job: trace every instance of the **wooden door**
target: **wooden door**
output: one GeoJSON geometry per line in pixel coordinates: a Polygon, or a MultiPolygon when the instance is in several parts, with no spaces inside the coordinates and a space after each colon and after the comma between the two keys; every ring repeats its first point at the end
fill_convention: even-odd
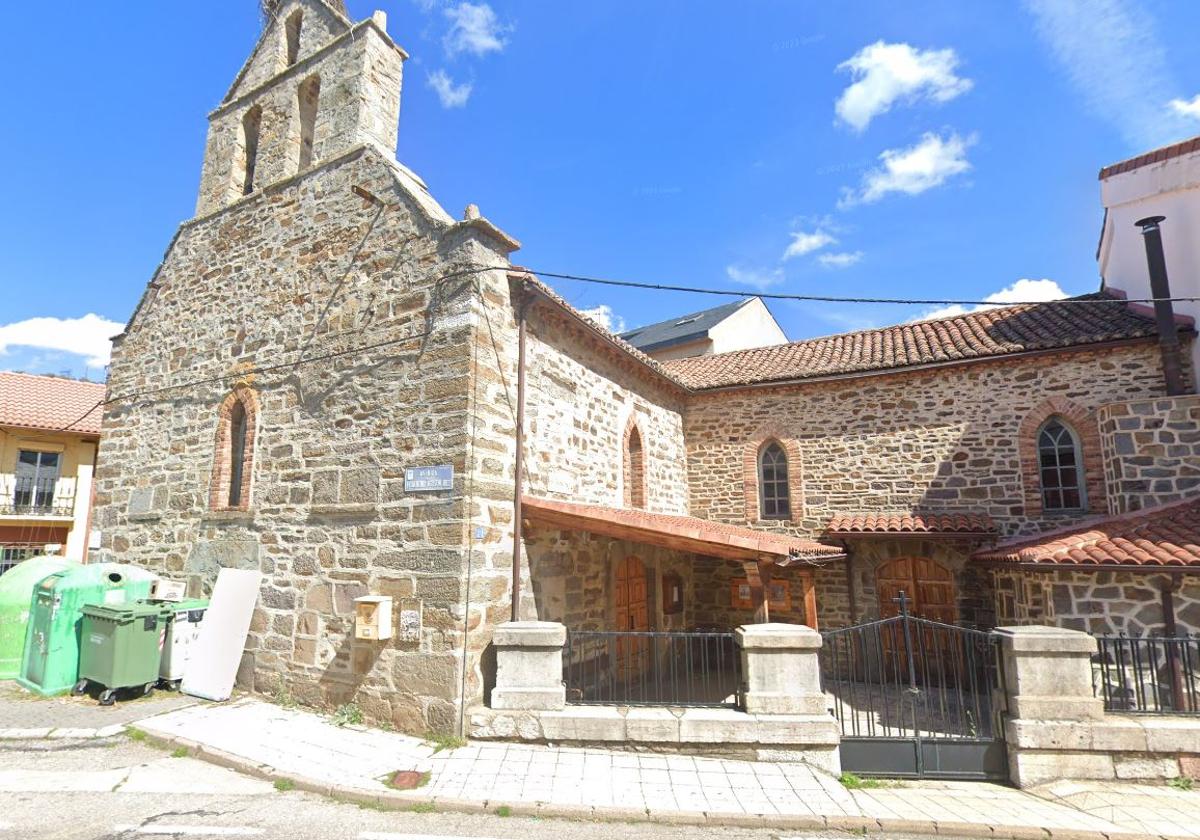
{"type": "MultiPolygon", "coordinates": [[[[649,627],[648,591],[645,565],[637,557],[629,556],[617,565],[614,591],[616,631],[647,631],[649,627]]],[[[627,637],[618,637],[616,648],[616,667],[620,678],[627,681],[637,678],[645,670],[649,646],[647,638],[627,637]]]]}
{"type": "Polygon", "coordinates": [[[949,624],[957,622],[956,588],[953,573],[940,564],[927,558],[903,557],[890,561],[879,566],[876,572],[876,582],[881,619],[899,614],[899,604],[895,601],[900,591],[904,591],[909,600],[908,608],[911,615],[949,624]]]}

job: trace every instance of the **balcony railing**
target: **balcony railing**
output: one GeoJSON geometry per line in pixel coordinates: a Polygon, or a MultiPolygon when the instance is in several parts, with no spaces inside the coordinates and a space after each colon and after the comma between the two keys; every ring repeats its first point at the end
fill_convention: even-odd
{"type": "Polygon", "coordinates": [[[54,516],[69,517],[74,513],[74,486],[55,478],[10,477],[0,484],[0,515],[43,516],[54,516]]]}
{"type": "Polygon", "coordinates": [[[741,693],[740,653],[732,632],[667,632],[629,631],[625,632],[568,630],[564,650],[564,678],[567,702],[573,704],[595,704],[714,707],[739,706],[741,693]]]}

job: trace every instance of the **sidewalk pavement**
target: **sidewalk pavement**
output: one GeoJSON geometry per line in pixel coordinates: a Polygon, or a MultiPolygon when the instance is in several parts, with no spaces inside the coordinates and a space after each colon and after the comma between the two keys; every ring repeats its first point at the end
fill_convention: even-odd
{"type": "Polygon", "coordinates": [[[404,808],[425,802],[440,810],[493,811],[507,805],[512,813],[579,818],[774,827],[791,830],[834,829],[875,832],[1075,840],[1105,837],[1200,837],[1200,794],[1162,786],[1095,782],[1060,782],[1035,791],[1020,791],[1004,785],[962,782],[896,782],[879,788],[848,790],[834,778],[801,764],[736,761],[711,758],[532,745],[481,743],[441,751],[410,736],[359,727],[338,727],[313,712],[284,709],[254,698],[228,704],[190,707],[140,721],[137,725],[155,739],[192,748],[198,756],[260,777],[287,779],[298,787],[384,807],[404,808]],[[392,790],[384,781],[397,769],[430,773],[427,785],[411,791],[392,790]]]}
{"type": "Polygon", "coordinates": [[[43,697],[27,690],[12,681],[0,681],[0,740],[55,738],[103,738],[122,733],[126,726],[137,720],[168,711],[205,702],[182,694],[158,691],[148,697],[119,701],[113,706],[101,707],[92,696],[73,697],[68,695],[43,697]]]}

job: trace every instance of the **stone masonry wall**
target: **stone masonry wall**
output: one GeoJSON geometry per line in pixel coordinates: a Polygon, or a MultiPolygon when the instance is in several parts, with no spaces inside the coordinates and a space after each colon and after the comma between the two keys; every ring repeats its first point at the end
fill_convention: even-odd
{"type": "Polygon", "coordinates": [[[104,418],[95,514],[107,556],[189,580],[193,591],[208,591],[220,567],[258,568],[266,575],[240,678],[263,691],[282,685],[300,699],[330,707],[353,699],[374,719],[414,732],[457,727],[465,626],[483,618],[470,610],[464,546],[471,361],[477,326],[471,317],[476,292],[470,278],[445,278],[455,264],[503,260],[443,214],[429,214],[430,200],[369,147],[182,227],[124,338],[117,343],[108,386],[110,395],[144,395],[110,404],[104,418]],[[208,501],[219,406],[235,384],[254,390],[260,405],[248,511],[210,511],[208,501]],[[383,642],[357,642],[353,637],[353,597],[369,593],[390,594],[423,614],[420,632],[383,642]],[[458,475],[453,492],[405,493],[404,467],[452,463],[458,475]],[[361,185],[393,205],[385,212],[354,194],[351,185],[361,185]],[[321,361],[292,365],[300,356],[321,361]]]}
{"type": "MultiPolygon", "coordinates": [[[[1039,572],[998,568],[992,571],[998,625],[1048,624],[1098,635],[1125,634],[1135,636],[1162,634],[1165,628],[1161,600],[1161,589],[1172,582],[1168,575],[1126,571],[1075,571],[1071,570],[1039,572]]],[[[1200,633],[1200,575],[1185,575],[1173,597],[1178,633],[1200,633]]]]}
{"type": "Polygon", "coordinates": [[[804,535],[819,535],[833,513],[922,509],[972,511],[992,516],[1005,536],[1066,524],[1079,515],[1045,513],[1035,519],[1026,514],[1018,436],[1022,421],[1052,396],[1069,400],[1094,412],[1100,406],[1135,395],[1158,396],[1163,390],[1159,359],[1153,342],[1089,352],[1075,352],[1018,360],[1006,360],[937,370],[774,388],[749,389],[699,395],[691,399],[685,417],[692,515],[732,522],[746,522],[742,469],[745,447],[767,426],[795,440],[800,450],[804,517],[798,524],[754,524],[804,535]]]}
{"type": "Polygon", "coordinates": [[[1112,513],[1123,513],[1178,500],[1196,493],[1200,485],[1200,395],[1124,401],[1104,406],[1097,412],[1105,466],[1105,476],[1109,491],[1109,508],[1112,513]]]}

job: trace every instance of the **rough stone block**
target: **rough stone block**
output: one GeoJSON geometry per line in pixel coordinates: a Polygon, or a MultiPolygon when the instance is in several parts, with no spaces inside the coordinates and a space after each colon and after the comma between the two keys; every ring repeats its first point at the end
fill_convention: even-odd
{"type": "Polygon", "coordinates": [[[615,707],[573,707],[558,711],[548,711],[540,714],[543,736],[549,741],[586,741],[608,742],[625,740],[625,719],[615,707]]]}
{"type": "Polygon", "coordinates": [[[667,709],[647,708],[630,708],[625,716],[626,736],[629,741],[652,743],[678,743],[680,739],[680,727],[679,716],[667,709]]]}
{"type": "Polygon", "coordinates": [[[1052,751],[1046,752],[1022,750],[1010,748],[1009,753],[1010,780],[1019,787],[1026,788],[1063,779],[1110,780],[1116,778],[1112,757],[1104,753],[1052,751]]]}

